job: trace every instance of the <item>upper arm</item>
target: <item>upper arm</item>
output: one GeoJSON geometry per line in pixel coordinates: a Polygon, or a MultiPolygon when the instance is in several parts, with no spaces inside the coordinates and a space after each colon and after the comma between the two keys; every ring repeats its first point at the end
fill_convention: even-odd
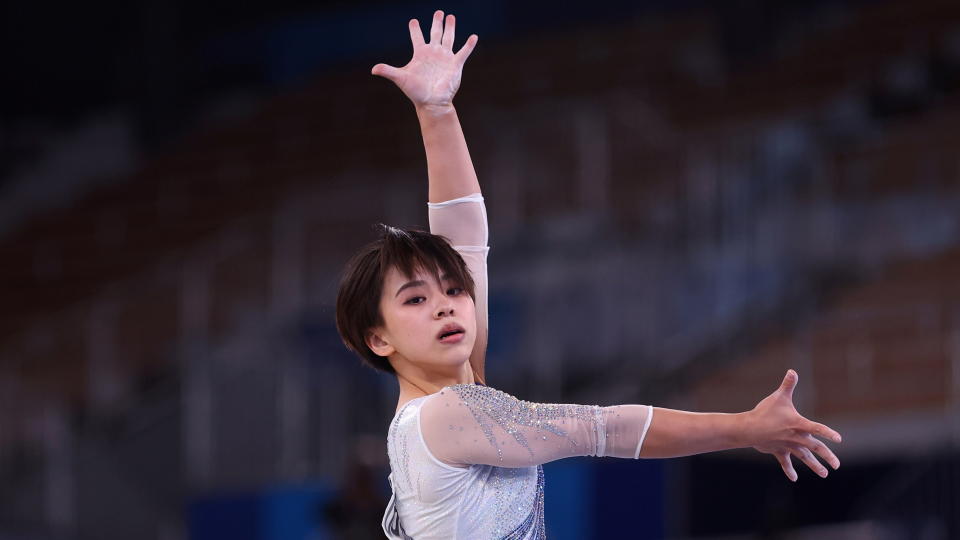
{"type": "Polygon", "coordinates": [[[488,296],[487,255],[489,251],[488,240],[488,224],[484,202],[480,192],[463,197],[438,203],[428,203],[428,214],[431,233],[446,237],[464,260],[474,282],[475,286],[474,296],[476,313],[477,334],[473,350],[470,357],[470,362],[480,382],[485,382],[484,369],[486,349],[488,338],[488,296]]]}
{"type": "Polygon", "coordinates": [[[457,250],[465,262],[474,280],[475,288],[474,292],[476,328],[476,337],[470,357],[470,363],[474,370],[478,382],[486,384],[484,371],[486,350],[488,342],[488,293],[486,257],[488,248],[481,250],[470,250],[465,247],[458,247],[457,250]]]}
{"type": "Polygon", "coordinates": [[[437,459],[451,465],[482,464],[506,467],[522,467],[540,464],[563,458],[589,455],[638,459],[653,412],[652,406],[630,404],[602,407],[594,405],[536,403],[520,400],[506,393],[486,386],[459,384],[446,387],[426,400],[420,411],[421,431],[426,446],[437,459]]]}
{"type": "MultiPolygon", "coordinates": [[[[605,449],[609,436],[606,424],[610,413],[607,408],[591,405],[533,403],[520,400],[506,393],[486,386],[461,384],[447,387],[427,399],[421,410],[421,431],[426,445],[433,455],[442,462],[455,465],[482,464],[504,467],[523,467],[540,464],[567,457],[591,455],[606,455],[605,449]]],[[[631,445],[631,454],[636,441],[631,445]]]]}

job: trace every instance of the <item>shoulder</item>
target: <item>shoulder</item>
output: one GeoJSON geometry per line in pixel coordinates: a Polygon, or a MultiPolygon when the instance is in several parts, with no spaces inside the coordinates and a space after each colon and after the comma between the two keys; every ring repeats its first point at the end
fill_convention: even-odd
{"type": "Polygon", "coordinates": [[[456,399],[474,402],[493,399],[517,399],[505,392],[492,387],[480,384],[456,384],[444,387],[438,392],[427,397],[439,399],[456,399]]]}
{"type": "Polygon", "coordinates": [[[415,428],[415,421],[418,416],[419,410],[430,396],[424,396],[411,399],[400,405],[395,414],[390,424],[388,431],[388,436],[395,436],[415,428]]]}
{"type": "Polygon", "coordinates": [[[474,384],[457,384],[444,387],[438,392],[427,396],[423,404],[423,414],[431,419],[438,418],[444,421],[451,421],[469,417],[476,419],[480,415],[489,415],[492,411],[515,407],[520,401],[510,394],[489,386],[474,384]]]}
{"type": "Polygon", "coordinates": [[[423,415],[424,406],[429,402],[432,395],[412,399],[400,406],[389,428],[387,440],[387,447],[391,470],[396,473],[394,486],[396,494],[415,492],[419,495],[418,481],[433,482],[452,473],[463,474],[464,467],[446,461],[438,457],[435,451],[436,442],[433,446],[427,440],[433,432],[440,432],[440,424],[436,422],[424,422],[423,415]],[[415,470],[417,475],[412,475],[415,470]]]}

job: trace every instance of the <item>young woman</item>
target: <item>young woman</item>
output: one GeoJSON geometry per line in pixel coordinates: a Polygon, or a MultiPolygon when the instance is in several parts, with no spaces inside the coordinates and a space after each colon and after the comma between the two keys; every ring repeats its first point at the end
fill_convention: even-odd
{"type": "Polygon", "coordinates": [[[697,413],[633,404],[610,406],[530,403],[484,385],[484,362],[487,339],[487,294],[486,257],[489,249],[485,206],[453,102],[464,64],[479,39],[472,34],[460,50],[453,53],[455,18],[438,11],[433,16],[429,42],[425,42],[417,19],[408,22],[414,55],[402,69],[378,63],[371,72],[394,82],[414,104],[421,128],[428,164],[430,233],[384,226],[382,237],[361,250],[348,264],[339,289],[336,312],[338,329],[345,344],[371,366],[396,376],[401,394],[387,436],[393,494],[382,524],[388,538],[443,539],[457,538],[544,539],[543,463],[566,457],[591,455],[627,458],[668,458],[746,446],[775,456],[790,481],[798,479],[790,458],[795,456],[823,478],[829,474],[815,454],[836,469],[840,461],[817,436],[840,443],[840,435],[828,427],[801,417],[791,402],[798,375],[789,369],[780,387],[750,411],[737,414],[697,413]]]}

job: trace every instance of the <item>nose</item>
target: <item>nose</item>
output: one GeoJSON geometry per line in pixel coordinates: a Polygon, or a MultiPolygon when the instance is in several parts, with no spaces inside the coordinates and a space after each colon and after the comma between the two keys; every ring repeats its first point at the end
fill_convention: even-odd
{"type": "Polygon", "coordinates": [[[454,311],[453,307],[446,303],[441,305],[441,307],[437,309],[435,316],[436,318],[440,318],[446,316],[452,316],[454,311]]]}

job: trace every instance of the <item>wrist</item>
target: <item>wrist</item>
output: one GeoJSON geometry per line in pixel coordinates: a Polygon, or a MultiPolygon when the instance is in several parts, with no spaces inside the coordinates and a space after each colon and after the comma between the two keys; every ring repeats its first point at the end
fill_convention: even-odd
{"type": "Polygon", "coordinates": [[[416,104],[415,107],[417,116],[422,119],[427,119],[440,118],[454,114],[455,110],[454,105],[450,103],[440,105],[436,104],[416,104]]]}
{"type": "Polygon", "coordinates": [[[731,415],[731,422],[732,426],[730,442],[734,448],[747,448],[754,445],[752,432],[753,416],[750,410],[746,412],[736,413],[731,415]]]}

